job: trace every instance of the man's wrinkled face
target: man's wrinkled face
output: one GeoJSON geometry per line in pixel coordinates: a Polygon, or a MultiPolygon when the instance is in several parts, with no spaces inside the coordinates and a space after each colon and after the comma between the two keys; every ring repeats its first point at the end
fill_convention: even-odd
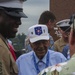
{"type": "Polygon", "coordinates": [[[1,13],[0,16],[0,33],[6,38],[14,38],[15,37],[18,30],[17,29],[21,23],[21,22],[20,18],[16,17],[13,17],[8,15],[4,13],[1,13]]]}
{"type": "Polygon", "coordinates": [[[49,40],[42,40],[32,43],[30,43],[31,46],[35,53],[39,59],[42,59],[47,52],[49,44],[49,40]]]}

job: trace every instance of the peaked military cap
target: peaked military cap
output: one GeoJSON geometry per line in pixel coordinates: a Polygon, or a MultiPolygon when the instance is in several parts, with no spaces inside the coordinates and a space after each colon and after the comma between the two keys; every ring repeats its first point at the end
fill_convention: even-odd
{"type": "Polygon", "coordinates": [[[70,19],[66,19],[62,20],[56,23],[57,26],[59,27],[63,27],[70,26],[69,21],[70,23],[70,19]]]}
{"type": "Polygon", "coordinates": [[[11,16],[18,17],[22,17],[27,18],[27,16],[23,13],[23,9],[22,6],[24,1],[27,1],[25,0],[0,0],[0,10],[4,10],[5,13],[11,16]]]}
{"type": "Polygon", "coordinates": [[[61,28],[64,32],[65,31],[69,32],[71,28],[71,27],[70,23],[69,25],[70,19],[65,19],[63,20],[62,20],[56,23],[57,27],[61,28]]]}

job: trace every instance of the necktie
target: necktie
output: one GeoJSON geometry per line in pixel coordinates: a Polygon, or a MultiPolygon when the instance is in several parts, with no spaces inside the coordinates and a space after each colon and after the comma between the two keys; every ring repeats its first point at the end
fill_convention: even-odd
{"type": "Polygon", "coordinates": [[[46,66],[46,65],[43,61],[39,61],[38,63],[38,67],[41,72],[46,66]]]}
{"type": "Polygon", "coordinates": [[[12,55],[15,61],[16,61],[16,54],[15,54],[13,46],[9,43],[8,44],[9,48],[12,55]]]}

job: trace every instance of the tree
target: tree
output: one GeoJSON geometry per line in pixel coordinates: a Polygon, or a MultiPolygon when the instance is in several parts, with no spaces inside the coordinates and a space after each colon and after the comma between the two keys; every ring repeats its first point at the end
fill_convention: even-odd
{"type": "Polygon", "coordinates": [[[19,51],[17,50],[21,50],[25,48],[25,40],[26,36],[23,32],[22,34],[17,34],[15,38],[11,39],[9,40],[11,40],[13,45],[15,49],[15,50],[19,51]]]}

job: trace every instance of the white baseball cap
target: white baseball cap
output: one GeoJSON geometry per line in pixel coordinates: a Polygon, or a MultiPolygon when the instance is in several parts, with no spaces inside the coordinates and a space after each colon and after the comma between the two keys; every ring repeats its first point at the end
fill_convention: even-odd
{"type": "Polygon", "coordinates": [[[66,19],[62,20],[56,23],[57,26],[59,27],[63,27],[70,26],[69,21],[70,23],[70,19],[66,19]]]}
{"type": "Polygon", "coordinates": [[[42,24],[38,24],[31,26],[28,30],[28,36],[31,43],[33,43],[40,40],[49,40],[49,35],[47,26],[42,24]]]}
{"type": "Polygon", "coordinates": [[[24,1],[27,1],[25,0],[0,0],[0,10],[2,10],[7,14],[11,16],[18,17],[22,17],[27,18],[27,16],[23,13],[23,9],[22,6],[24,1]]]}

